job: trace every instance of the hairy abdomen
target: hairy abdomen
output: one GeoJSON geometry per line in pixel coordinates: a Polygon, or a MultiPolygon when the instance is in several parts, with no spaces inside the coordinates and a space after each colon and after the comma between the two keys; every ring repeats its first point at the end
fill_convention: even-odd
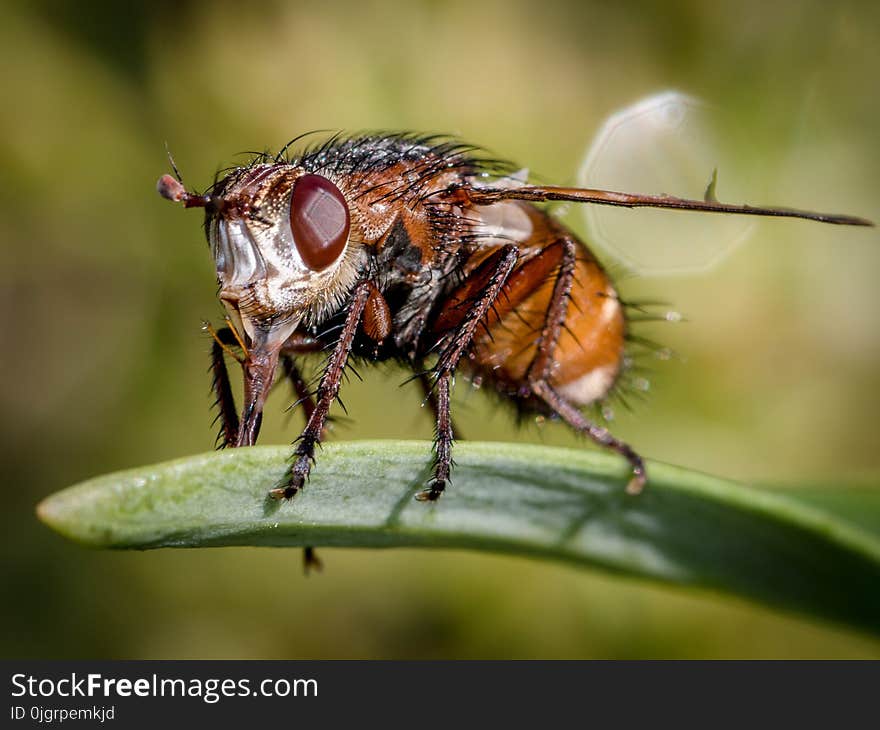
{"type": "Polygon", "coordinates": [[[493,311],[475,338],[469,367],[509,394],[526,393],[530,367],[538,352],[537,344],[547,323],[551,300],[563,257],[563,238],[577,241],[575,269],[564,317],[564,326],[550,354],[551,369],[548,380],[559,393],[578,405],[586,405],[602,398],[612,387],[622,367],[626,324],[623,310],[611,281],[591,252],[564,227],[541,211],[527,204],[511,203],[519,208],[508,217],[517,220],[499,241],[478,254],[469,266],[473,270],[505,242],[515,243],[522,253],[522,258],[508,279],[493,311]],[[515,231],[519,237],[512,241],[510,231],[515,231]],[[521,213],[527,216],[529,225],[525,225],[521,213]]]}

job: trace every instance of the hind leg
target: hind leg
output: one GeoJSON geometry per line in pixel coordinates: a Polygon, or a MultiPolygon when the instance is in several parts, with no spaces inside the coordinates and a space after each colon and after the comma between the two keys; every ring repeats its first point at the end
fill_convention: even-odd
{"type": "Polygon", "coordinates": [[[647,480],[647,475],[643,459],[626,443],[616,438],[607,429],[589,421],[578,408],[556,392],[545,380],[539,380],[532,384],[533,393],[573,429],[587,436],[597,444],[616,452],[625,458],[631,464],[632,476],[626,487],[627,494],[637,494],[641,492],[647,480]]]}
{"type": "Polygon", "coordinates": [[[613,436],[607,429],[588,420],[579,408],[555,390],[550,384],[554,355],[565,321],[576,265],[576,243],[569,239],[563,239],[563,252],[541,333],[536,344],[536,353],[527,373],[528,384],[532,394],[575,430],[587,436],[600,446],[614,451],[628,460],[632,470],[632,476],[625,490],[631,494],[638,494],[644,487],[647,477],[643,460],[629,445],[613,436]]]}

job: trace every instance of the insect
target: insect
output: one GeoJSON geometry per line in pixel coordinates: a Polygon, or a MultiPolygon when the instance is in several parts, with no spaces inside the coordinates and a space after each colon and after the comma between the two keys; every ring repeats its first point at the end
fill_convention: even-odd
{"type": "Polygon", "coordinates": [[[157,189],[164,198],[205,209],[205,229],[216,266],[220,299],[227,310],[229,326],[213,333],[212,364],[223,446],[244,446],[256,443],[266,399],[280,365],[299,393],[307,420],[282,482],[271,490],[271,497],[291,499],[305,485],[345,370],[351,360],[399,360],[421,381],[436,421],[433,476],[417,500],[437,500],[450,482],[454,433],[449,400],[455,373],[461,371],[493,388],[522,413],[550,416],[625,458],[631,469],[627,493],[640,493],[649,475],[637,451],[585,416],[584,407],[607,398],[624,371],[628,328],[627,308],[601,263],[575,234],[536,204],[555,201],[797,218],[842,225],[873,225],[862,218],[789,209],[725,204],[708,192],[704,200],[579,188],[529,185],[511,176],[513,167],[490,158],[478,149],[447,137],[401,133],[334,136],[289,157],[290,142],[276,155],[263,154],[227,172],[202,194],[187,191],[179,176],[163,175],[157,189]],[[301,377],[296,359],[306,353],[329,352],[317,390],[312,394],[301,377]],[[235,408],[224,354],[237,358],[243,370],[244,401],[239,415],[235,408]]]}

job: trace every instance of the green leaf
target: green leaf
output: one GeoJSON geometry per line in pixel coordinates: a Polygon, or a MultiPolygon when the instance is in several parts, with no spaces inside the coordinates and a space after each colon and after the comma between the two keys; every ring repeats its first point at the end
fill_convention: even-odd
{"type": "Polygon", "coordinates": [[[90,546],[116,548],[196,547],[227,545],[468,548],[553,559],[671,583],[721,591],[880,633],[880,537],[871,530],[794,498],[742,486],[721,479],[659,463],[649,464],[650,483],[643,494],[629,497],[623,490],[629,472],[620,460],[604,453],[523,445],[466,442],[457,445],[455,483],[437,503],[418,503],[412,496],[424,486],[431,469],[431,446],[420,442],[352,442],[324,446],[306,489],[289,502],[275,502],[266,496],[284,472],[290,447],[257,447],[216,452],[96,478],[49,497],[37,507],[40,518],[63,535],[90,546]]]}
{"type": "Polygon", "coordinates": [[[835,515],[850,523],[880,537],[880,490],[866,485],[847,485],[831,488],[823,486],[804,486],[779,488],[777,492],[835,515]]]}

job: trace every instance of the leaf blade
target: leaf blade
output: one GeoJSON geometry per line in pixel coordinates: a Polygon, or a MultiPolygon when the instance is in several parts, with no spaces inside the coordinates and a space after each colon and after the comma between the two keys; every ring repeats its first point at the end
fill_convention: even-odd
{"type": "Polygon", "coordinates": [[[650,464],[651,483],[645,493],[635,498],[623,492],[627,471],[616,458],[592,451],[470,442],[457,445],[455,484],[437,504],[422,504],[411,499],[430,475],[430,445],[418,442],[355,442],[325,446],[307,489],[289,503],[274,502],[265,495],[283,474],[290,448],[264,446],[210,453],[93,479],[45,499],[37,509],[42,520],[72,540],[96,547],[131,548],[218,546],[224,545],[472,548],[552,559],[653,580],[725,592],[880,633],[880,538],[868,530],[793,499],[661,463],[650,464]]]}

